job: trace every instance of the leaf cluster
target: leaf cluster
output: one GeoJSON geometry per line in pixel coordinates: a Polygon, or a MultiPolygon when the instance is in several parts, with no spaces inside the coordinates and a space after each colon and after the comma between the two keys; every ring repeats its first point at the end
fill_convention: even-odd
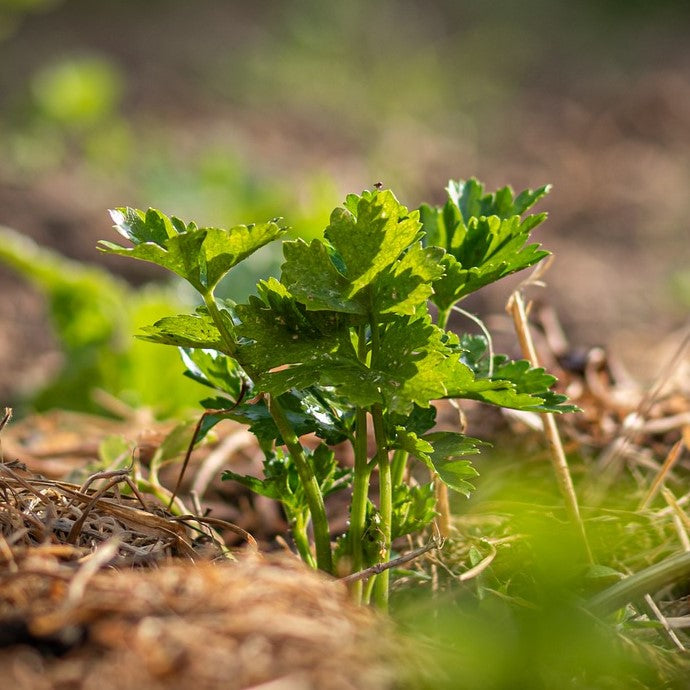
{"type": "Polygon", "coordinates": [[[535,264],[549,254],[537,244],[526,244],[532,231],[547,218],[545,213],[529,215],[523,218],[523,214],[549,192],[549,185],[533,190],[525,190],[515,197],[510,187],[505,187],[492,194],[485,194],[483,185],[474,178],[467,181],[450,181],[447,188],[448,200],[442,208],[424,204],[419,208],[426,235],[426,243],[444,248],[447,252],[443,259],[444,275],[435,283],[433,300],[440,310],[445,311],[457,302],[484,286],[535,264]]]}
{"type": "Polygon", "coordinates": [[[423,528],[434,516],[432,484],[417,486],[405,483],[403,470],[409,456],[423,462],[437,480],[468,496],[476,473],[467,457],[479,452],[481,442],[458,433],[434,432],[434,401],[444,398],[466,398],[500,406],[540,412],[565,412],[575,409],[551,390],[555,379],[540,368],[498,354],[489,363],[486,339],[447,332],[442,314],[468,294],[493,281],[536,263],[548,253],[527,242],[530,232],[545,219],[545,214],[521,216],[548,191],[546,187],[514,196],[509,187],[488,195],[476,180],[449,183],[446,205],[409,211],[388,189],[349,195],[342,206],[335,209],[321,239],[283,241],[282,277],[259,281],[255,295],[242,304],[215,299],[213,291],[223,276],[247,256],[285,232],[276,222],[223,229],[197,227],[153,210],[118,209],[112,213],[118,231],[134,245],[130,247],[101,242],[104,251],[156,263],[184,278],[198,291],[205,303],[193,313],[164,318],[144,330],[143,339],[181,347],[188,376],[215,391],[203,404],[210,410],[202,432],[224,417],[247,423],[266,451],[263,479],[224,474],[261,494],[281,501],[292,524],[301,530],[323,510],[322,497],[353,482],[353,472],[341,469],[329,446],[349,440],[355,452],[355,472],[364,478],[354,489],[363,491],[374,468],[390,473],[389,455],[396,457],[395,480],[381,497],[379,508],[355,498],[359,540],[379,520],[384,552],[393,538],[423,528]],[[364,419],[370,418],[376,431],[377,452],[373,458],[364,457],[361,439],[368,431],[364,419]],[[303,449],[296,439],[312,433],[324,441],[314,450],[303,449]],[[434,320],[429,304],[437,306],[439,317],[434,320]]]}
{"type": "Polygon", "coordinates": [[[198,228],[194,222],[187,224],[175,217],[169,218],[153,208],[145,212],[130,208],[120,208],[110,212],[116,229],[121,235],[132,243],[133,247],[124,247],[108,241],[100,241],[100,247],[109,253],[126,256],[156,264],[167,269],[188,281],[202,295],[214,289],[222,278],[237,264],[262,246],[275,239],[286,231],[274,221],[259,225],[239,225],[228,230],[217,228],[198,228]]]}

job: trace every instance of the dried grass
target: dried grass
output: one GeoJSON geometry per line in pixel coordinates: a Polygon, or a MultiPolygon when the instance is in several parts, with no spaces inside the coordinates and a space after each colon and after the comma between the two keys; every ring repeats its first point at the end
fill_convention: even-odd
{"type": "Polygon", "coordinates": [[[249,546],[232,562],[216,534],[212,542],[192,515],[185,523],[167,514],[160,505],[142,505],[138,499],[119,494],[116,487],[97,489],[32,476],[16,464],[0,464],[0,669],[0,689],[22,690],[172,688],[217,689],[262,687],[286,690],[309,689],[391,688],[395,683],[393,635],[373,612],[351,605],[344,585],[313,572],[291,556],[267,560],[249,546]]]}
{"type": "Polygon", "coordinates": [[[26,644],[0,651],[0,667],[7,670],[0,681],[0,688],[43,690],[62,688],[127,690],[137,688],[167,688],[224,689],[256,687],[271,682],[274,688],[393,688],[394,672],[386,658],[392,653],[392,644],[383,633],[383,624],[369,611],[350,605],[344,586],[316,574],[294,560],[265,561],[254,556],[234,564],[171,565],[145,571],[113,570],[94,573],[80,597],[70,598],[70,580],[65,566],[38,573],[34,558],[18,563],[19,570],[0,577],[0,600],[5,626],[12,623],[26,644]],[[61,657],[51,655],[50,650],[67,650],[61,657]]]}

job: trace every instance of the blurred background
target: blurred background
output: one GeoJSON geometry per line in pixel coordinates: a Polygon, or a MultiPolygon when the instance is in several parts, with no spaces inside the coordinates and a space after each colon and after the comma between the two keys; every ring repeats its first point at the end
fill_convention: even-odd
{"type": "MultiPolygon", "coordinates": [[[[94,354],[83,343],[106,343],[113,336],[84,305],[74,303],[74,287],[104,303],[151,299],[124,326],[142,325],[161,314],[150,305],[187,299],[182,293],[149,293],[137,287],[161,276],[144,265],[98,254],[97,239],[116,239],[106,209],[116,206],[154,207],[200,224],[231,225],[283,216],[297,235],[314,236],[326,226],[330,210],[347,195],[382,181],[410,208],[424,201],[443,203],[447,180],[477,176],[492,190],[507,183],[517,190],[553,183],[553,191],[538,208],[551,214],[535,237],[557,255],[538,299],[555,305],[570,341],[584,345],[611,344],[634,366],[649,359],[649,347],[684,326],[690,307],[690,4],[671,0],[494,0],[430,0],[237,2],[164,0],[0,0],[0,223],[87,266],[106,268],[128,281],[108,283],[101,273],[57,261],[11,234],[3,236],[0,252],[0,404],[15,405],[71,366],[72,385],[97,376],[83,361],[94,354]]],[[[239,300],[252,291],[256,275],[277,270],[281,258],[268,248],[223,291],[239,300]]],[[[470,304],[479,314],[501,313],[510,289],[523,275],[470,304]]],[[[63,387],[44,398],[40,406],[73,405],[63,387]]],[[[130,380],[111,385],[113,392],[148,384],[130,380]]]]}

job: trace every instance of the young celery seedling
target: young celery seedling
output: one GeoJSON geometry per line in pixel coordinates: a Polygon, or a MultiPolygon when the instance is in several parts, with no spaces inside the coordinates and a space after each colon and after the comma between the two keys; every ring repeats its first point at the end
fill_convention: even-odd
{"type": "MultiPolygon", "coordinates": [[[[487,196],[478,182],[451,183],[446,207],[408,211],[388,189],[348,196],[343,206],[335,209],[321,239],[284,241],[282,276],[258,282],[257,294],[242,304],[216,298],[213,291],[222,277],[249,254],[285,232],[276,222],[225,230],[189,225],[156,211],[116,210],[113,214],[117,230],[133,243],[132,248],[101,242],[102,250],[160,264],[191,282],[204,301],[195,314],[164,318],[145,330],[144,339],[180,347],[191,377],[215,390],[215,396],[201,402],[211,412],[201,426],[201,436],[223,417],[247,423],[265,451],[264,478],[240,476],[228,470],[224,475],[282,503],[299,553],[305,561],[327,572],[358,571],[389,560],[394,539],[423,529],[436,516],[433,482],[416,485],[407,478],[406,466],[411,456],[425,464],[439,481],[468,496],[473,487],[469,481],[477,474],[467,457],[478,452],[483,442],[455,432],[434,432],[436,399],[465,398],[522,410],[564,412],[576,409],[550,390],[555,379],[540,369],[499,355],[487,363],[485,338],[457,335],[445,330],[450,307],[472,291],[540,260],[547,253],[524,242],[543,216],[519,216],[547,190],[525,192],[514,199],[508,188],[487,196]],[[349,529],[332,544],[323,498],[346,486],[352,488],[349,529]],[[342,467],[330,447],[347,440],[353,448],[354,468],[342,467]],[[305,448],[299,438],[314,433],[322,442],[314,449],[305,448]],[[378,501],[370,499],[372,474],[378,473],[378,501]],[[367,440],[373,431],[376,451],[369,457],[367,440]],[[439,315],[435,323],[428,305],[435,302],[439,315]],[[306,527],[313,525],[313,547],[306,527]]],[[[390,573],[385,569],[365,589],[359,579],[352,585],[356,599],[373,599],[381,608],[387,605],[390,573]]]]}

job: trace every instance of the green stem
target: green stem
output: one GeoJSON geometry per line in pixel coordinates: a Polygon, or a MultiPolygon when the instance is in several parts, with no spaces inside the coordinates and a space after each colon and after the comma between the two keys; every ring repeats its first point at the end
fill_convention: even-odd
{"type": "Polygon", "coordinates": [[[290,520],[290,530],[297,549],[303,561],[313,568],[318,567],[312,554],[307,533],[307,521],[303,515],[294,515],[290,520]]]}
{"type": "MultiPolygon", "coordinates": [[[[373,404],[371,411],[375,440],[377,449],[375,459],[379,472],[379,512],[381,520],[380,529],[380,537],[382,544],[379,554],[379,562],[387,562],[390,558],[392,526],[392,481],[391,468],[384,422],[383,411],[381,403],[373,404]]],[[[382,610],[387,609],[388,603],[390,572],[387,570],[377,576],[373,591],[375,604],[382,610]]],[[[371,320],[371,368],[377,367],[380,348],[380,329],[377,321],[371,320]]]]}
{"type": "MultiPolygon", "coordinates": [[[[386,562],[390,559],[392,524],[392,483],[391,466],[387,448],[387,441],[385,433],[382,408],[380,404],[375,404],[372,409],[372,415],[374,430],[374,434],[377,446],[377,462],[379,470],[379,511],[381,518],[380,528],[382,544],[379,554],[379,562],[386,562]]],[[[377,576],[374,591],[375,602],[378,607],[383,610],[387,609],[389,592],[390,571],[386,570],[377,576]]]]}
{"type": "MultiPolygon", "coordinates": [[[[451,526],[452,522],[448,487],[435,472],[431,472],[431,476],[435,489],[437,518],[434,523],[443,537],[449,537],[451,534],[451,526]]],[[[452,306],[444,310],[439,310],[437,321],[437,326],[445,331],[452,306]]]]}
{"type": "Polygon", "coordinates": [[[379,575],[374,575],[368,579],[368,580],[364,585],[363,595],[362,599],[362,603],[368,606],[370,604],[372,592],[376,582],[379,575]]]}
{"type": "MultiPolygon", "coordinates": [[[[364,568],[362,543],[366,522],[366,512],[371,471],[368,465],[367,450],[367,427],[366,410],[357,407],[356,413],[354,450],[355,454],[354,466],[353,489],[350,512],[350,540],[352,551],[352,572],[358,572],[364,568]]],[[[360,604],[362,595],[362,580],[352,583],[352,593],[355,601],[360,604]]]]}
{"type": "MultiPolygon", "coordinates": [[[[357,572],[364,568],[364,560],[362,544],[363,537],[366,526],[366,514],[371,470],[368,464],[367,450],[368,442],[367,413],[363,408],[357,407],[355,419],[354,464],[353,490],[350,511],[350,541],[351,545],[352,571],[357,572]]],[[[365,326],[361,326],[358,330],[358,356],[361,362],[366,363],[367,353],[366,330],[365,326]]],[[[362,581],[358,580],[352,584],[352,595],[355,602],[361,603],[362,599],[363,585],[362,581]]]]}
{"type": "Polygon", "coordinates": [[[142,478],[138,462],[133,469],[137,488],[146,493],[156,496],[160,501],[168,506],[169,511],[174,515],[180,515],[187,512],[181,500],[177,497],[171,502],[172,493],[161,484],[159,478],[159,470],[162,463],[161,461],[162,455],[159,449],[154,455],[149,464],[149,475],[148,479],[142,478]]]}
{"type": "Polygon", "coordinates": [[[326,516],[323,498],[319,485],[296,434],[289,422],[277,398],[267,395],[269,411],[295,464],[305,495],[311,516],[313,525],[317,567],[325,572],[332,573],[332,559],[328,521],[326,516]]]}
{"type": "Polygon", "coordinates": [[[144,493],[155,496],[160,502],[166,506],[172,515],[179,515],[188,514],[189,512],[184,506],[179,498],[176,497],[171,506],[170,504],[171,492],[161,485],[142,478],[136,481],[137,489],[144,493]]]}
{"type": "Polygon", "coordinates": [[[397,486],[403,483],[408,460],[409,456],[409,452],[399,449],[394,451],[391,463],[392,485],[397,486]]]}
{"type": "Polygon", "coordinates": [[[168,510],[174,515],[181,515],[188,512],[182,501],[177,497],[171,502],[172,493],[161,484],[158,477],[158,473],[161,463],[161,453],[159,451],[154,454],[149,466],[149,475],[147,479],[142,476],[140,464],[138,460],[133,461],[132,473],[133,479],[139,491],[155,496],[163,504],[168,506],[168,510]]]}
{"type": "Polygon", "coordinates": [[[450,313],[450,307],[443,310],[439,309],[438,312],[436,326],[444,330],[446,329],[450,313]]]}
{"type": "Polygon", "coordinates": [[[212,290],[202,294],[205,305],[217,328],[220,333],[224,348],[224,353],[233,356],[237,349],[233,338],[231,334],[228,330],[216,301],[212,290]]]}

